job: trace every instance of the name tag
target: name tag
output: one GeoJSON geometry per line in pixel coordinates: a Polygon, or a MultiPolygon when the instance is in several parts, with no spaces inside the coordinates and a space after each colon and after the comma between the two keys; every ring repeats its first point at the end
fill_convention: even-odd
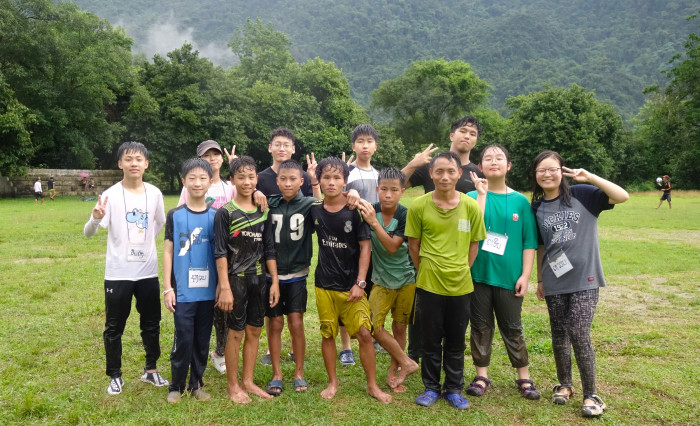
{"type": "Polygon", "coordinates": [[[190,268],[188,272],[188,288],[208,288],[209,284],[209,270],[205,268],[203,269],[194,268],[190,268]]]}
{"type": "Polygon", "coordinates": [[[127,262],[146,262],[147,258],[146,257],[146,253],[145,246],[141,244],[134,244],[132,243],[127,245],[127,262]]]}
{"type": "Polygon", "coordinates": [[[565,254],[561,249],[559,249],[547,257],[550,259],[549,264],[553,272],[557,278],[574,269],[572,265],[565,254]]]}
{"type": "Polygon", "coordinates": [[[487,230],[487,236],[482,245],[481,250],[499,255],[503,255],[507,244],[508,238],[506,235],[491,232],[487,230]]]}

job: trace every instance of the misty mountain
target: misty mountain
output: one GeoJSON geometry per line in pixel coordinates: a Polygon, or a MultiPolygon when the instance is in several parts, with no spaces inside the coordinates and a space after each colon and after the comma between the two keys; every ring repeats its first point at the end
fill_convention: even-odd
{"type": "Polygon", "coordinates": [[[186,40],[192,42],[202,55],[223,66],[234,64],[235,58],[226,45],[234,31],[243,25],[247,17],[259,17],[290,36],[292,53],[300,62],[315,57],[334,62],[347,75],[354,98],[368,107],[371,93],[383,81],[399,75],[412,61],[440,57],[467,61],[492,87],[491,106],[503,110],[506,97],[541,89],[546,85],[568,87],[572,82],[595,91],[600,100],[613,104],[625,119],[636,113],[645,100],[641,90],[647,86],[666,82],[660,71],[668,68],[668,60],[682,49],[688,34],[696,28],[684,19],[698,10],[698,3],[688,0],[512,0],[506,3],[487,0],[353,0],[347,1],[325,0],[203,0],[195,2],[181,0],[123,1],[77,0],[80,6],[125,28],[135,41],[134,51],[163,54],[180,46],[186,40]]]}

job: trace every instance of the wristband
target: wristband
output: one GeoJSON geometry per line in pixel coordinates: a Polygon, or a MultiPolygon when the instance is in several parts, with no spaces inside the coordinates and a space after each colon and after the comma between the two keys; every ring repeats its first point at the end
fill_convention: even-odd
{"type": "Polygon", "coordinates": [[[314,188],[315,189],[320,187],[320,184],[318,183],[314,184],[311,184],[312,188],[314,188]]]}
{"type": "Polygon", "coordinates": [[[169,289],[168,289],[162,292],[163,295],[165,295],[170,292],[175,290],[173,289],[175,288],[171,288],[169,289]]]}

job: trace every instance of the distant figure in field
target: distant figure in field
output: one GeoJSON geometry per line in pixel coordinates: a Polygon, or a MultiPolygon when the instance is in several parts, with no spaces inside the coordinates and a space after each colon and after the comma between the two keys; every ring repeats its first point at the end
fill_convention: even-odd
{"type": "Polygon", "coordinates": [[[44,198],[41,181],[41,180],[40,176],[35,182],[33,186],[35,199],[35,206],[37,203],[39,198],[41,198],[41,203],[43,206],[44,202],[44,198]]]}
{"type": "Polygon", "coordinates": [[[661,183],[658,183],[659,189],[663,191],[663,193],[656,208],[657,210],[661,206],[664,200],[668,200],[669,209],[673,208],[672,207],[671,200],[671,188],[670,179],[669,175],[664,175],[661,183]]]}
{"type": "Polygon", "coordinates": [[[53,201],[55,196],[55,191],[54,187],[55,183],[54,178],[52,175],[47,183],[48,185],[49,194],[50,196],[50,200],[53,201]]]}

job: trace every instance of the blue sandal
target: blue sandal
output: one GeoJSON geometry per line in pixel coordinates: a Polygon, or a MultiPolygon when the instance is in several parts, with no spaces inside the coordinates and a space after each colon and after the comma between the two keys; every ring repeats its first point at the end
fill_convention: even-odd
{"type": "Polygon", "coordinates": [[[282,394],[283,390],[283,381],[281,380],[272,380],[268,382],[266,390],[268,394],[275,396],[278,396],[282,394]],[[277,390],[273,390],[275,389],[279,389],[279,391],[277,390]]]}
{"type": "Polygon", "coordinates": [[[421,406],[430,407],[439,399],[440,395],[439,393],[434,391],[427,390],[417,397],[415,403],[421,406]]]}
{"type": "Polygon", "coordinates": [[[447,402],[455,408],[459,410],[467,409],[469,406],[469,401],[460,394],[456,393],[443,394],[443,396],[447,401],[447,402]]]}
{"type": "Polygon", "coordinates": [[[307,391],[308,387],[308,384],[305,379],[301,378],[297,379],[295,379],[294,382],[295,392],[299,393],[303,393],[307,391]],[[296,390],[297,387],[306,387],[306,389],[300,390],[296,390]]]}

